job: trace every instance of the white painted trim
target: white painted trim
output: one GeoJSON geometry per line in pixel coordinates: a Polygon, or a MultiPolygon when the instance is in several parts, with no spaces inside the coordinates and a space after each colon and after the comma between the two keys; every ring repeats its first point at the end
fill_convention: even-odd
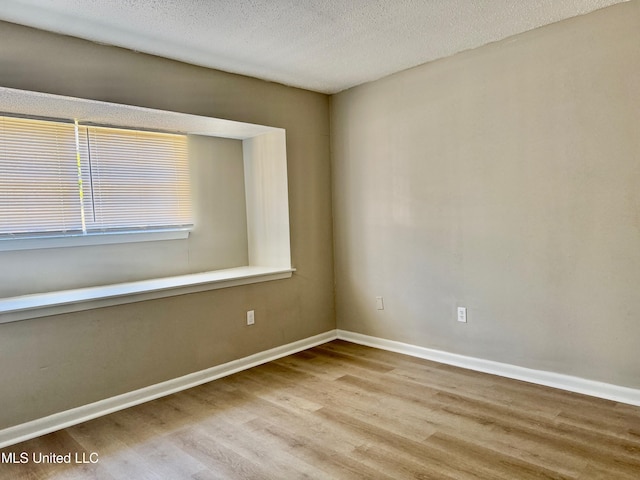
{"type": "Polygon", "coordinates": [[[327,332],[281,346],[207,369],[96,402],[4,429],[0,431],[0,449],[102,416],[209,382],[313,347],[336,339],[336,331],[332,330],[327,332]]]}
{"type": "Polygon", "coordinates": [[[248,284],[290,278],[295,269],[289,267],[284,268],[249,266],[207,272],[116,284],[4,298],[0,299],[0,324],[58,314],[129,303],[248,284]]]}
{"type": "Polygon", "coordinates": [[[203,384],[337,339],[469,369],[611,400],[632,405],[640,406],[640,390],[580,378],[556,373],[537,370],[456,354],[342,330],[333,330],[194,373],[86,405],[21,424],[0,430],[0,449],[99,417],[203,384]]]}
{"type": "Polygon", "coordinates": [[[247,226],[248,254],[250,265],[275,266],[291,265],[287,168],[286,141],[285,131],[275,131],[266,134],[243,140],[243,155],[247,226]]]}
{"type": "Polygon", "coordinates": [[[151,241],[179,240],[188,238],[190,228],[183,228],[160,231],[118,232],[112,232],[66,235],[58,235],[22,238],[4,238],[0,239],[0,251],[7,251],[41,249],[74,247],[96,245],[146,242],[151,241]]]}
{"type": "Polygon", "coordinates": [[[357,333],[338,329],[337,338],[343,340],[372,347],[395,352],[477,371],[551,387],[619,402],[633,405],[640,406],[640,390],[581,378],[563,374],[533,369],[472,357],[432,349],[357,333]]]}
{"type": "Polygon", "coordinates": [[[77,119],[80,123],[124,127],[137,129],[142,128],[168,132],[181,133],[239,139],[245,139],[271,132],[284,130],[279,128],[189,114],[73,97],[14,89],[0,86],[0,112],[55,119],[77,119]]]}

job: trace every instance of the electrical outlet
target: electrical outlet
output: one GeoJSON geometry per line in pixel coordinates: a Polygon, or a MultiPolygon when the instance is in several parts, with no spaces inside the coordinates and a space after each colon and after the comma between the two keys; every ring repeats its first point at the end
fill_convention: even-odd
{"type": "Polygon", "coordinates": [[[255,315],[254,310],[249,310],[251,311],[247,311],[247,325],[254,325],[255,323],[255,315]]]}
{"type": "Polygon", "coordinates": [[[458,322],[467,323],[467,311],[466,307],[458,307],[457,310],[457,318],[458,322]]]}
{"type": "Polygon", "coordinates": [[[376,309],[379,310],[384,310],[383,296],[376,296],[376,309]]]}

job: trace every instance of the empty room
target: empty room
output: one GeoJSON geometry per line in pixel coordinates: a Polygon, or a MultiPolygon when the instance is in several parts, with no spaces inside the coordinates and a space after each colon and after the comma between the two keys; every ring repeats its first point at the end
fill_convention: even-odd
{"type": "Polygon", "coordinates": [[[0,479],[569,479],[639,479],[640,471],[640,0],[509,1],[167,0],[1,0],[0,13],[0,479]]]}

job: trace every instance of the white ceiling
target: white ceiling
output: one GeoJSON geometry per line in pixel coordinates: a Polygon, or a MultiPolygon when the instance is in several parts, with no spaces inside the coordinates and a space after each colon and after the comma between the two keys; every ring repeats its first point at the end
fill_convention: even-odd
{"type": "Polygon", "coordinates": [[[626,0],[124,0],[0,0],[0,19],[117,46],[325,93],[334,93],[436,59],[502,39],[531,29],[596,10],[626,0]]]}

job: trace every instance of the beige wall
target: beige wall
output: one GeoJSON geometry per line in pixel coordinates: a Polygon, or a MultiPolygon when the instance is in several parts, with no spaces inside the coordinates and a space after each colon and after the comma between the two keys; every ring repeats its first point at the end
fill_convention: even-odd
{"type": "Polygon", "coordinates": [[[640,328],[640,2],[633,1],[533,31],[491,45],[428,64],[340,93],[332,98],[332,155],[336,272],[336,304],[338,328],[466,355],[638,388],[640,384],[639,342],[640,328]],[[468,307],[468,324],[456,323],[456,306],[468,307]],[[385,311],[375,310],[376,295],[384,295],[385,311]]]}
{"type": "MultiPolygon", "coordinates": [[[[227,73],[220,72],[0,22],[0,86],[10,87],[229,119],[285,128],[287,137],[292,262],[297,272],[288,279],[0,325],[0,406],[0,428],[13,425],[209,367],[335,328],[333,277],[329,144],[329,101],[327,96],[227,73]],[[245,326],[245,311],[255,308],[256,326],[245,326]]],[[[0,264],[0,284],[7,285],[19,265],[0,264]]],[[[228,244],[243,241],[222,235],[216,241],[228,244]]],[[[207,257],[207,241],[192,246],[207,257]]],[[[213,192],[201,192],[211,204],[219,201],[213,192]]],[[[232,141],[218,147],[237,150],[232,141]]],[[[160,272],[167,266],[157,265],[160,272]]]]}

